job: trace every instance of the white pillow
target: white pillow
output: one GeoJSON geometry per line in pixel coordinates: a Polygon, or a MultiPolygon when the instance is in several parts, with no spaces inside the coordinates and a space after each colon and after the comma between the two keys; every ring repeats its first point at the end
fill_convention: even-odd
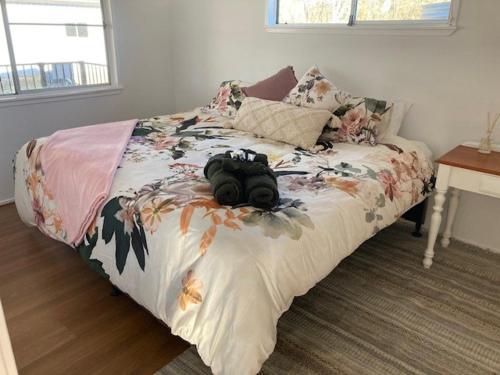
{"type": "Polygon", "coordinates": [[[394,101],[392,110],[390,122],[387,128],[381,129],[378,137],[381,141],[385,138],[391,135],[398,135],[401,128],[403,122],[407,114],[412,106],[412,103],[407,102],[403,101],[394,101]]]}
{"type": "Polygon", "coordinates": [[[252,133],[261,137],[295,145],[307,150],[314,147],[325,125],[332,115],[329,111],[321,109],[315,109],[300,107],[279,102],[265,100],[251,97],[246,97],[243,102],[232,125],[236,129],[252,133]]]}

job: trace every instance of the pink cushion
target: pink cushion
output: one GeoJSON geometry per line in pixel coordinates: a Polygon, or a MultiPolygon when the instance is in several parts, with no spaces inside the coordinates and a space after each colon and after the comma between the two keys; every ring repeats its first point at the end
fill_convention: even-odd
{"type": "Polygon", "coordinates": [[[288,67],[283,69],[274,75],[249,87],[243,88],[241,89],[247,97],[254,97],[267,100],[276,101],[281,101],[297,84],[297,80],[292,66],[288,67]]]}

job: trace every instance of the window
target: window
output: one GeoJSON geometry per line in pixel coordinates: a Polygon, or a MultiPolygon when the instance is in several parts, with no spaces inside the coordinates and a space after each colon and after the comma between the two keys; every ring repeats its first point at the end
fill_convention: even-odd
{"type": "Polygon", "coordinates": [[[459,0],[269,0],[268,17],[268,26],[278,28],[318,28],[348,26],[354,28],[386,28],[403,29],[407,28],[444,29],[454,28],[459,0]]]}
{"type": "Polygon", "coordinates": [[[0,95],[10,95],[15,93],[14,81],[13,78],[12,69],[9,56],[7,43],[5,33],[3,32],[4,28],[3,19],[3,9],[0,8],[0,16],[2,16],[0,19],[0,95]]]}
{"type": "Polygon", "coordinates": [[[0,96],[39,92],[53,89],[72,88],[87,88],[93,86],[111,85],[109,62],[113,60],[106,47],[112,41],[105,21],[108,8],[104,0],[0,0],[1,9],[0,28],[0,96]]]}
{"type": "Polygon", "coordinates": [[[66,25],[66,36],[71,37],[88,37],[88,26],[86,25],[73,25],[70,24],[66,25]]]}
{"type": "Polygon", "coordinates": [[[76,25],[66,25],[66,36],[69,37],[76,37],[77,35],[77,29],[76,25]]]}
{"type": "Polygon", "coordinates": [[[351,13],[352,0],[326,0],[322,1],[300,0],[277,0],[278,8],[277,16],[278,14],[277,24],[284,24],[348,24],[351,13]]]}

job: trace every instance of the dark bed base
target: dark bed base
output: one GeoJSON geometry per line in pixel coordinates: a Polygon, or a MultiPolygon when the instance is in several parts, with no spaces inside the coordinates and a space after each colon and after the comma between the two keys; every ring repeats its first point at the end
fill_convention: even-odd
{"type": "Polygon", "coordinates": [[[413,236],[418,238],[422,237],[421,227],[425,222],[425,218],[427,210],[428,198],[427,198],[419,204],[415,206],[404,214],[402,218],[415,223],[415,231],[411,233],[413,236]]]}
{"type": "Polygon", "coordinates": [[[122,295],[124,293],[121,290],[116,287],[117,286],[112,285],[112,289],[110,295],[113,297],[117,297],[122,295]]]}

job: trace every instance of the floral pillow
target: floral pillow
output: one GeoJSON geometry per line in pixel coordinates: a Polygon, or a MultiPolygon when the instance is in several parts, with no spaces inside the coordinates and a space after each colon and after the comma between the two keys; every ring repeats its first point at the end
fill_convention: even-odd
{"type": "Polygon", "coordinates": [[[305,74],[297,84],[283,100],[284,103],[305,107],[319,109],[325,109],[333,112],[340,106],[334,97],[339,91],[320,71],[317,67],[314,66],[305,74]]]}
{"type": "Polygon", "coordinates": [[[230,81],[224,81],[220,86],[217,96],[213,98],[211,102],[205,108],[205,109],[218,111],[222,116],[231,117],[235,117],[237,112],[240,107],[245,96],[241,88],[241,82],[237,80],[230,81]]]}
{"type": "Polygon", "coordinates": [[[339,92],[334,96],[338,107],[334,112],[334,116],[332,120],[321,136],[320,140],[328,140],[336,142],[341,142],[376,145],[379,134],[381,130],[387,128],[390,124],[393,106],[393,103],[388,103],[387,101],[361,97],[354,97],[351,95],[343,92],[339,92]]]}

